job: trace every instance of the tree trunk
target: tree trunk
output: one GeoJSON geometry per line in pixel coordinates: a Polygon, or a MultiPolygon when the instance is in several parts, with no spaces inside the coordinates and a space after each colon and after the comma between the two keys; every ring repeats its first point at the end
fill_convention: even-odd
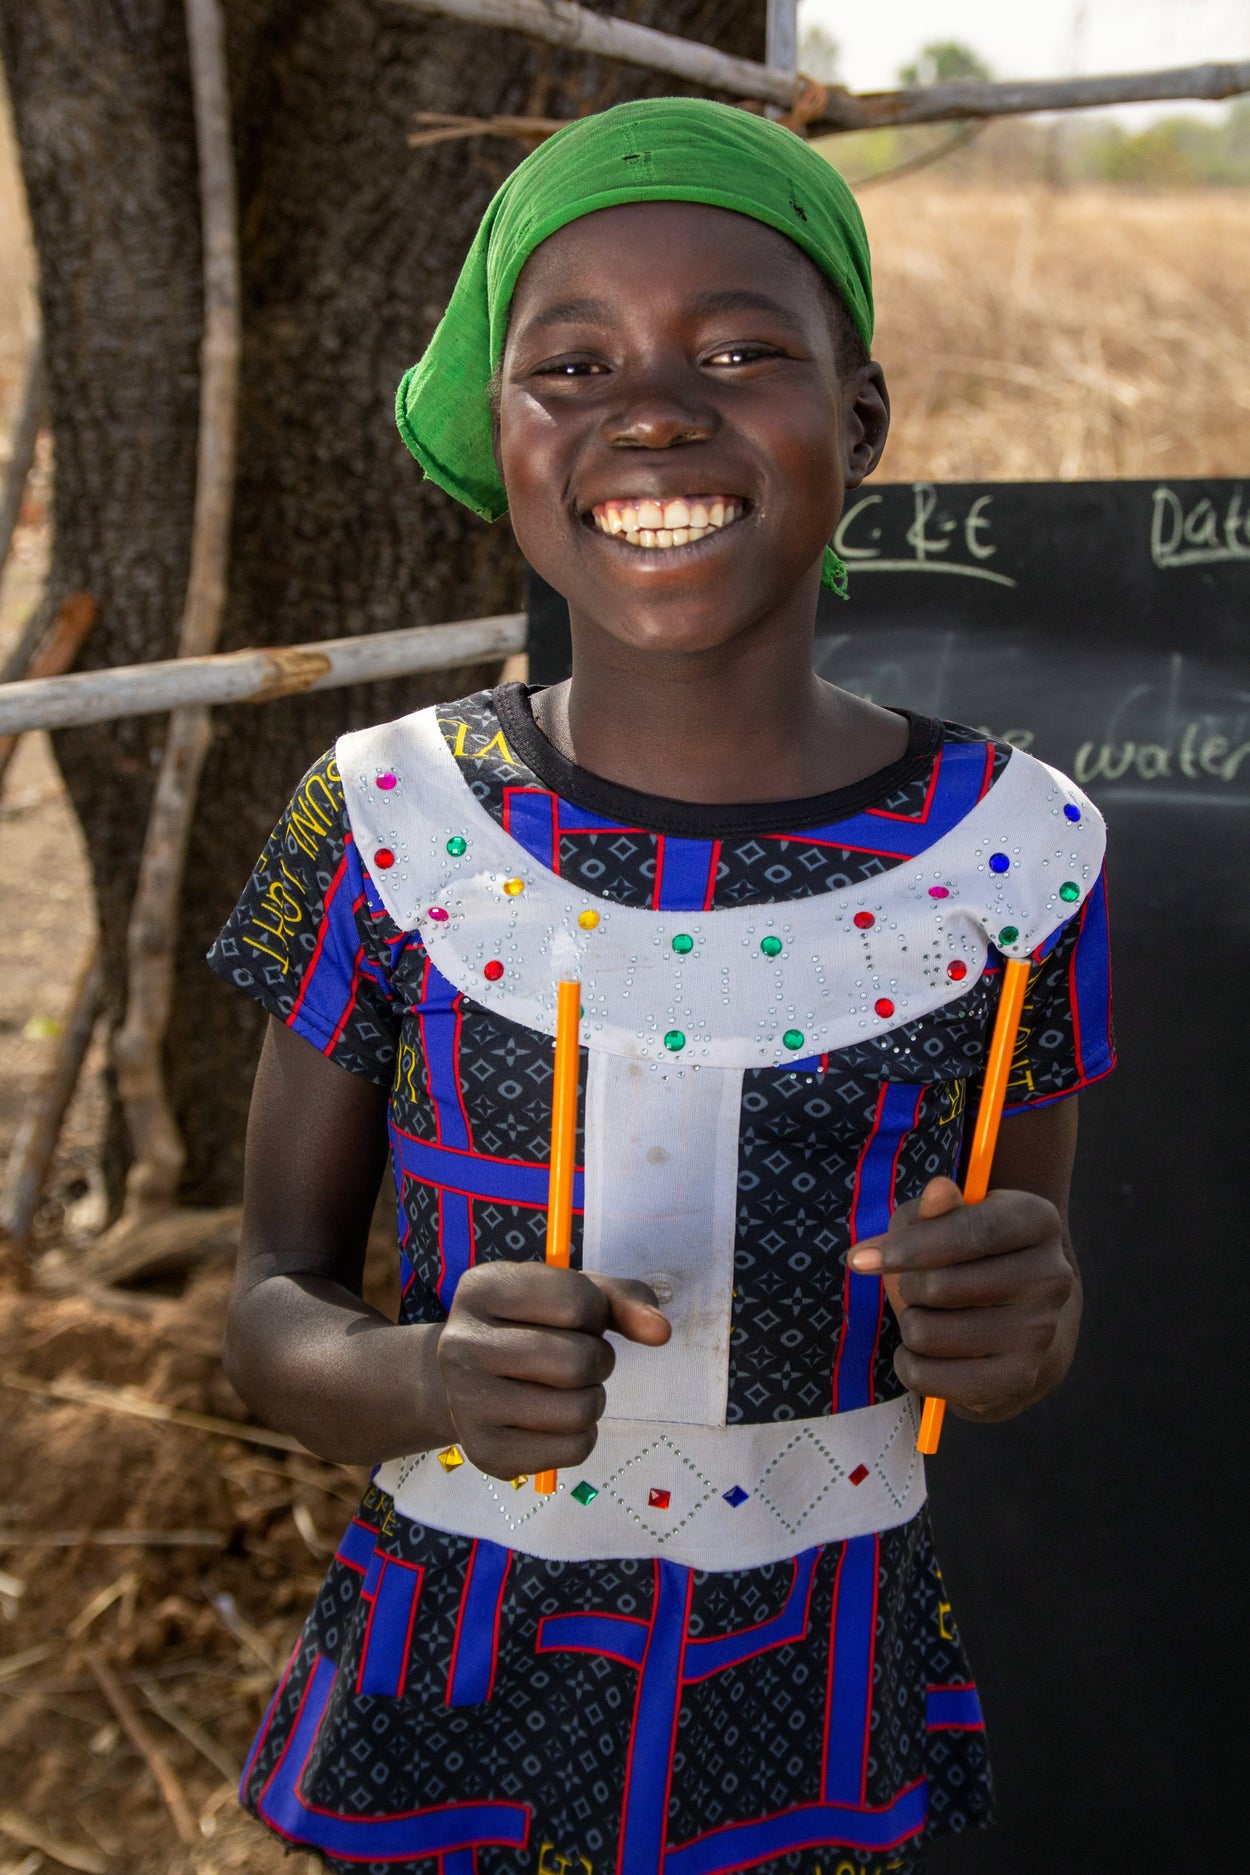
{"type": "MultiPolygon", "coordinates": [[[[512,34],[471,31],[374,0],[226,0],[244,282],[244,350],[229,593],[221,649],[300,642],[515,609],[522,566],[505,524],[490,530],[419,476],[390,420],[395,383],[432,333],[485,202],[523,151],[491,138],[410,151],[405,141],[418,109],[558,116],[681,87],[632,69],[555,52],[512,34]]],[[[185,591],[194,483],[202,297],[194,141],[182,0],[0,0],[0,30],[36,238],[55,460],[54,553],[46,605],[49,617],[70,592],[90,592],[100,617],[82,662],[91,667],[171,656],[185,591]]],[[[217,711],[187,868],[167,1070],[188,1151],[182,1198],[198,1205],[230,1202],[239,1189],[243,1122],[261,1025],[260,1011],[212,977],[201,960],[302,770],[342,731],[490,680],[489,667],[217,711]]],[[[99,909],[105,1006],[115,1024],[123,1011],[126,926],[165,719],[142,718],[57,734],[56,752],[85,832],[99,909]]],[[[764,0],[646,0],[609,10],[755,58],[763,56],[764,0]]],[[[105,1175],[116,1196],[130,1150],[112,1099],[105,1175]]]]}

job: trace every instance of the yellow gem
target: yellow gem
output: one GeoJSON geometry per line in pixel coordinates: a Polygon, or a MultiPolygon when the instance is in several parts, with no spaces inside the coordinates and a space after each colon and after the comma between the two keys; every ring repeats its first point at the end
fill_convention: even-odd
{"type": "Polygon", "coordinates": [[[600,915],[592,909],[587,909],[578,916],[578,925],[585,930],[592,930],[597,927],[600,921],[600,915]]]}
{"type": "Polygon", "coordinates": [[[529,1482],[528,1474],[521,1474],[510,1481],[513,1489],[516,1490],[521,1488],[529,1482]]]}
{"type": "Polygon", "coordinates": [[[511,878],[503,882],[503,892],[509,896],[516,896],[522,893],[526,887],[523,880],[519,878],[511,878]]]}
{"type": "Polygon", "coordinates": [[[449,1472],[464,1463],[464,1459],[457,1446],[452,1445],[438,1453],[438,1458],[445,1471],[449,1472]]]}

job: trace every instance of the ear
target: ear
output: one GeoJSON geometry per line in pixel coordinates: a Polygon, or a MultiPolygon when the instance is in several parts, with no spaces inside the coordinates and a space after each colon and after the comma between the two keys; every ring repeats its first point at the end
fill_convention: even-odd
{"type": "Polygon", "coordinates": [[[874,360],[855,370],[845,386],[845,486],[847,490],[856,490],[877,467],[883,454],[890,424],[890,399],[882,367],[874,360]]]}

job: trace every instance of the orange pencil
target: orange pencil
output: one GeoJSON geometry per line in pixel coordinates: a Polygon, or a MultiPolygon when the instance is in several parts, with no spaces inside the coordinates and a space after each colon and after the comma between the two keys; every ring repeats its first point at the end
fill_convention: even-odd
{"type": "MultiPolygon", "coordinates": [[[[1006,960],[997,1014],[989,1052],[983,1088],[976,1119],[963,1191],[965,1204],[980,1203],[986,1196],[1030,967],[1028,960],[1006,960]]],[[[933,1397],[925,1399],[915,1448],[925,1456],[934,1455],[938,1449],[945,1408],[944,1399],[933,1397]]]]}
{"type": "MultiPolygon", "coordinates": [[[[562,979],[557,986],[557,1023],[554,1063],[550,1164],[545,1259],[549,1266],[569,1267],[575,1160],[579,1068],[580,982],[562,979]]],[[[557,1472],[553,1469],[534,1474],[535,1491],[544,1494],[555,1493],[557,1472]]]]}

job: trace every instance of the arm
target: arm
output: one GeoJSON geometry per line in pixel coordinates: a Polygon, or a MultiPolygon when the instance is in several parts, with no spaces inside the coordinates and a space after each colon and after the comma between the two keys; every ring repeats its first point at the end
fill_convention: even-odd
{"type": "Polygon", "coordinates": [[[395,1325],[362,1300],[361,1286],[369,1225],[387,1155],[386,1091],[328,1061],[309,1043],[271,1017],[254,1086],[247,1138],[243,1230],[227,1321],[224,1362],[230,1383],[258,1413],[328,1459],[366,1464],[459,1441],[478,1467],[502,1478],[581,1462],[593,1448],[614,1356],[605,1328],[656,1346],[668,1339],[669,1329],[646,1285],[531,1264],[494,1263],[464,1273],[446,1323],[395,1325]]]}
{"type": "Polygon", "coordinates": [[[1082,1305],[1080,1278],[1068,1230],[1068,1199],[1077,1135],[1077,1101],[1073,1098],[1003,1121],[986,1200],[968,1207],[952,1180],[933,1179],[919,1198],[897,1208],[886,1235],[856,1247],[851,1266],[863,1273],[882,1272],[899,1319],[902,1342],[894,1362],[900,1378],[915,1392],[944,1398],[961,1417],[988,1422],[1012,1417],[1044,1397],[1064,1378],[1074,1356],[1082,1305]]]}
{"type": "Polygon", "coordinates": [[[362,1300],[361,1289],[369,1226],[387,1157],[386,1090],[325,1060],[308,1042],[271,1017],[255,1079],[247,1135],[243,1226],[223,1352],[226,1375],[243,1399],[265,1418],[328,1459],[367,1464],[448,1442],[455,1436],[438,1375],[438,1325],[397,1327],[362,1300]]]}

